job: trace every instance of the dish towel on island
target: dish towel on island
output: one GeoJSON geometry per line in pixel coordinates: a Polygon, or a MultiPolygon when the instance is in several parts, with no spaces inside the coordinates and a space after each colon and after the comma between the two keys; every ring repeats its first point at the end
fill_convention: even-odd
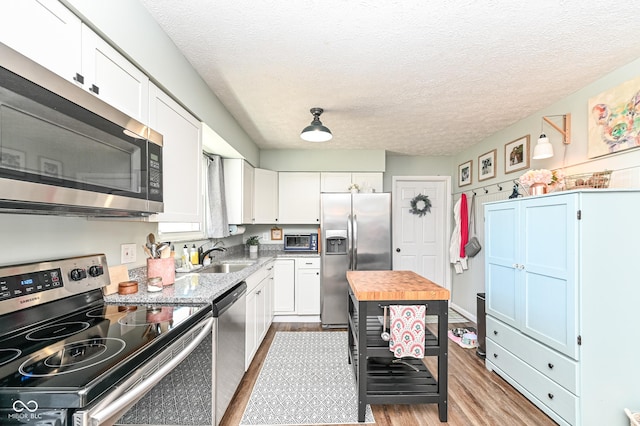
{"type": "Polygon", "coordinates": [[[389,347],[394,356],[398,358],[407,357],[424,358],[425,334],[425,327],[426,305],[390,305],[390,334],[389,347]]]}

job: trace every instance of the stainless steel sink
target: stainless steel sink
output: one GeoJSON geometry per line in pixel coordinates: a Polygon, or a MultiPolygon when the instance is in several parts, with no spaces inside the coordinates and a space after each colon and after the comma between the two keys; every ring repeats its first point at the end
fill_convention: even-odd
{"type": "Polygon", "coordinates": [[[224,263],[217,263],[209,265],[205,267],[198,271],[198,273],[231,273],[240,271],[249,266],[253,265],[255,263],[228,263],[222,262],[224,263]]]}

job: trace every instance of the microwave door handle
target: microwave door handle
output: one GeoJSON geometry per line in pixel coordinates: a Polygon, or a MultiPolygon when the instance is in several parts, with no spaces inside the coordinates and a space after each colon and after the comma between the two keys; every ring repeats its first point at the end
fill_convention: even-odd
{"type": "Polygon", "coordinates": [[[353,270],[357,270],[358,265],[357,264],[357,256],[358,256],[357,252],[358,232],[357,215],[353,215],[353,226],[352,224],[353,230],[353,270]]]}
{"type": "Polygon", "coordinates": [[[348,266],[348,270],[352,270],[352,261],[353,257],[352,248],[352,216],[350,215],[348,216],[347,225],[347,246],[348,266]]]}
{"type": "Polygon", "coordinates": [[[111,424],[121,416],[158,383],[181,363],[184,359],[188,357],[205,338],[211,334],[212,327],[214,319],[210,317],[201,323],[204,327],[193,340],[172,359],[148,377],[130,389],[128,387],[137,382],[143,374],[141,371],[135,373],[109,395],[93,408],[86,411],[74,414],[74,416],[80,415],[84,417],[82,424],[97,426],[111,424]]]}

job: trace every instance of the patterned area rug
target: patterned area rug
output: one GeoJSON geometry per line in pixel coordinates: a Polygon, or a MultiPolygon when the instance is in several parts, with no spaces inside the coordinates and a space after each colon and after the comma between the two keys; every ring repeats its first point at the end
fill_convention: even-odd
{"type": "MultiPolygon", "coordinates": [[[[251,395],[240,424],[245,425],[305,425],[357,423],[357,390],[352,366],[347,362],[347,333],[343,331],[328,332],[277,332],[275,336],[251,395]]],[[[367,405],[365,423],[375,423],[371,408],[367,405]]]]}
{"type": "MultiPolygon", "coordinates": [[[[449,324],[454,323],[459,323],[467,322],[471,321],[467,319],[455,311],[449,308],[448,313],[448,322],[449,324]]],[[[427,316],[425,322],[426,323],[436,323],[437,321],[437,316],[427,316]]]]}

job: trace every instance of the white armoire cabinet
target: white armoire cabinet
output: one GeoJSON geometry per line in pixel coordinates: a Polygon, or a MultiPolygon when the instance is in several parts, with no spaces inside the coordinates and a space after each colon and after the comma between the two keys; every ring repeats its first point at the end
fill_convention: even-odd
{"type": "Polygon", "coordinates": [[[638,339],[629,339],[629,328],[635,326],[640,296],[635,260],[640,231],[635,222],[635,214],[640,211],[640,190],[586,190],[563,192],[485,204],[485,275],[487,324],[486,367],[501,376],[561,425],[624,425],[629,423],[622,409],[639,406],[640,373],[637,363],[640,346],[638,339]]]}

